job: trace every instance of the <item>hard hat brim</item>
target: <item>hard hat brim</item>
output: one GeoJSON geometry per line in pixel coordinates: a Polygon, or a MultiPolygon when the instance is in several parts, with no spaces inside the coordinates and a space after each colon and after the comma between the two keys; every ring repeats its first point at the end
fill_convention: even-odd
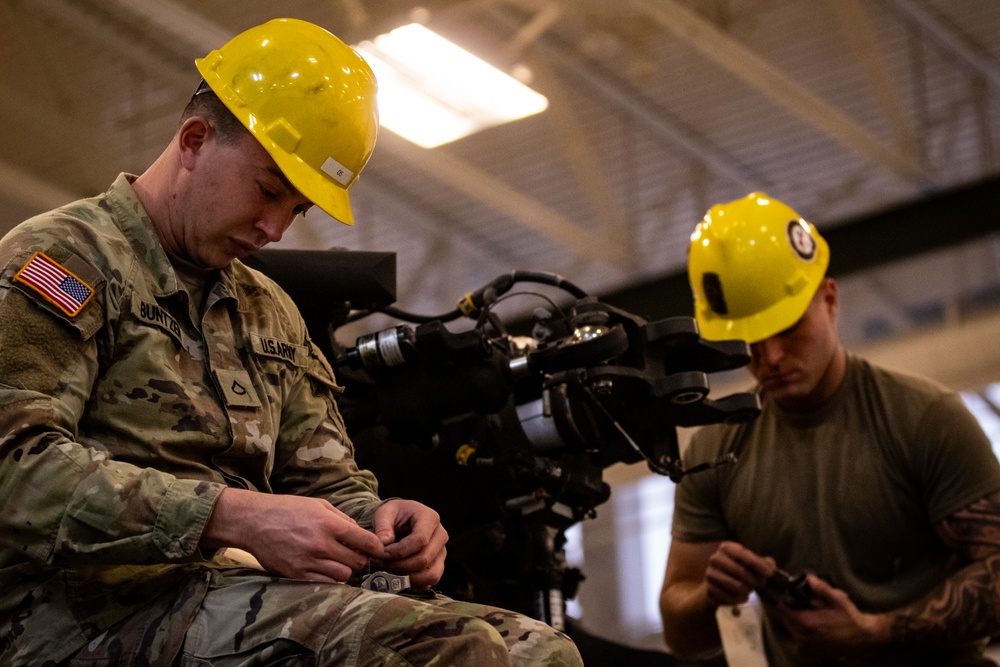
{"type": "Polygon", "coordinates": [[[794,296],[781,301],[764,310],[743,318],[725,318],[713,313],[707,304],[698,302],[696,316],[702,337],[710,341],[732,340],[737,339],[752,344],[771,337],[793,326],[805,313],[815,293],[815,289],[811,291],[805,290],[794,296]]]}
{"type": "Polygon", "coordinates": [[[275,147],[270,153],[278,167],[298,191],[315,205],[336,220],[348,226],[354,225],[354,218],[347,189],[339,187],[304,164],[302,160],[275,147]]]}

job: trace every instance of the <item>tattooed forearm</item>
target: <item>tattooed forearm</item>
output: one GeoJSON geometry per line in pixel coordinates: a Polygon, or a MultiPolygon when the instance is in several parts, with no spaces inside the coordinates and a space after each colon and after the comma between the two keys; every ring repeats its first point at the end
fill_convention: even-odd
{"type": "Polygon", "coordinates": [[[997,589],[1000,578],[1000,556],[995,556],[968,566],[948,579],[927,598],[915,604],[894,613],[891,632],[893,644],[900,645],[954,643],[973,640],[994,635],[1000,627],[1000,594],[997,589]]]}
{"type": "Polygon", "coordinates": [[[938,535],[955,553],[969,564],[946,580],[927,597],[892,614],[892,643],[905,644],[967,641],[994,635],[1000,631],[1000,492],[975,502],[948,517],[937,526],[938,535]]]}

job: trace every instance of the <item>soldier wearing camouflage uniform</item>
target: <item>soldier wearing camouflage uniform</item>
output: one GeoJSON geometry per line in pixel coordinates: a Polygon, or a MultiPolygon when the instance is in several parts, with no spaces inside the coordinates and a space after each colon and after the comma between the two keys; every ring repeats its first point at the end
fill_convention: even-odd
{"type": "Polygon", "coordinates": [[[30,219],[0,242],[0,664],[298,665],[580,665],[579,653],[569,639],[542,623],[505,610],[454,601],[429,591],[442,575],[447,534],[434,511],[414,501],[378,498],[375,477],[357,468],[335,399],[339,390],[330,367],[310,339],[294,303],[271,281],[238,260],[280,236],[296,216],[314,203],[339,220],[352,223],[347,191],[371,153],[375,135],[374,80],[366,64],[336,38],[305,21],[279,20],[253,28],[198,63],[205,80],[169,147],[142,176],[120,175],[107,192],[30,219]],[[298,56],[337,72],[326,106],[289,99],[284,116],[264,104],[300,82],[314,94],[319,88],[298,56]],[[374,567],[409,576],[414,588],[406,595],[379,594],[343,582],[374,567]],[[245,62],[274,63],[276,83],[260,64],[256,91],[248,89],[245,62]],[[266,572],[225,557],[225,547],[244,549],[266,572]],[[334,138],[317,148],[319,131],[334,138]],[[334,123],[316,113],[338,113],[334,123]]]}

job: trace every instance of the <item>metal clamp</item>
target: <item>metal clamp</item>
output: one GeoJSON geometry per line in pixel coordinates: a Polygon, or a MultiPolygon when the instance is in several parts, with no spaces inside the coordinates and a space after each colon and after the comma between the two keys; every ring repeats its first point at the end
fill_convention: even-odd
{"type": "Polygon", "coordinates": [[[377,571],[364,577],[361,584],[361,589],[394,594],[399,593],[411,586],[409,575],[398,575],[382,571],[377,571]]]}

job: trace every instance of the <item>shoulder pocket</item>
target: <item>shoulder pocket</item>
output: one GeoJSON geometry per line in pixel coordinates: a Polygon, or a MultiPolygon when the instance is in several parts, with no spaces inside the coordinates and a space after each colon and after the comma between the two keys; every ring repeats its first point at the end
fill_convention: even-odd
{"type": "Polygon", "coordinates": [[[25,258],[21,257],[8,265],[3,282],[9,285],[9,293],[0,296],[3,300],[3,316],[6,320],[12,316],[30,318],[30,312],[42,312],[63,322],[78,332],[82,339],[89,340],[104,324],[102,300],[105,281],[99,273],[74,254],[56,258],[50,254],[36,252],[25,258]],[[12,298],[14,294],[24,295],[24,300],[12,298]]]}
{"type": "Polygon", "coordinates": [[[17,288],[1,288],[1,292],[6,292],[0,305],[0,383],[49,394],[58,391],[68,370],[76,368],[93,344],[91,339],[100,328],[101,312],[96,303],[75,319],[49,308],[17,288]]]}

